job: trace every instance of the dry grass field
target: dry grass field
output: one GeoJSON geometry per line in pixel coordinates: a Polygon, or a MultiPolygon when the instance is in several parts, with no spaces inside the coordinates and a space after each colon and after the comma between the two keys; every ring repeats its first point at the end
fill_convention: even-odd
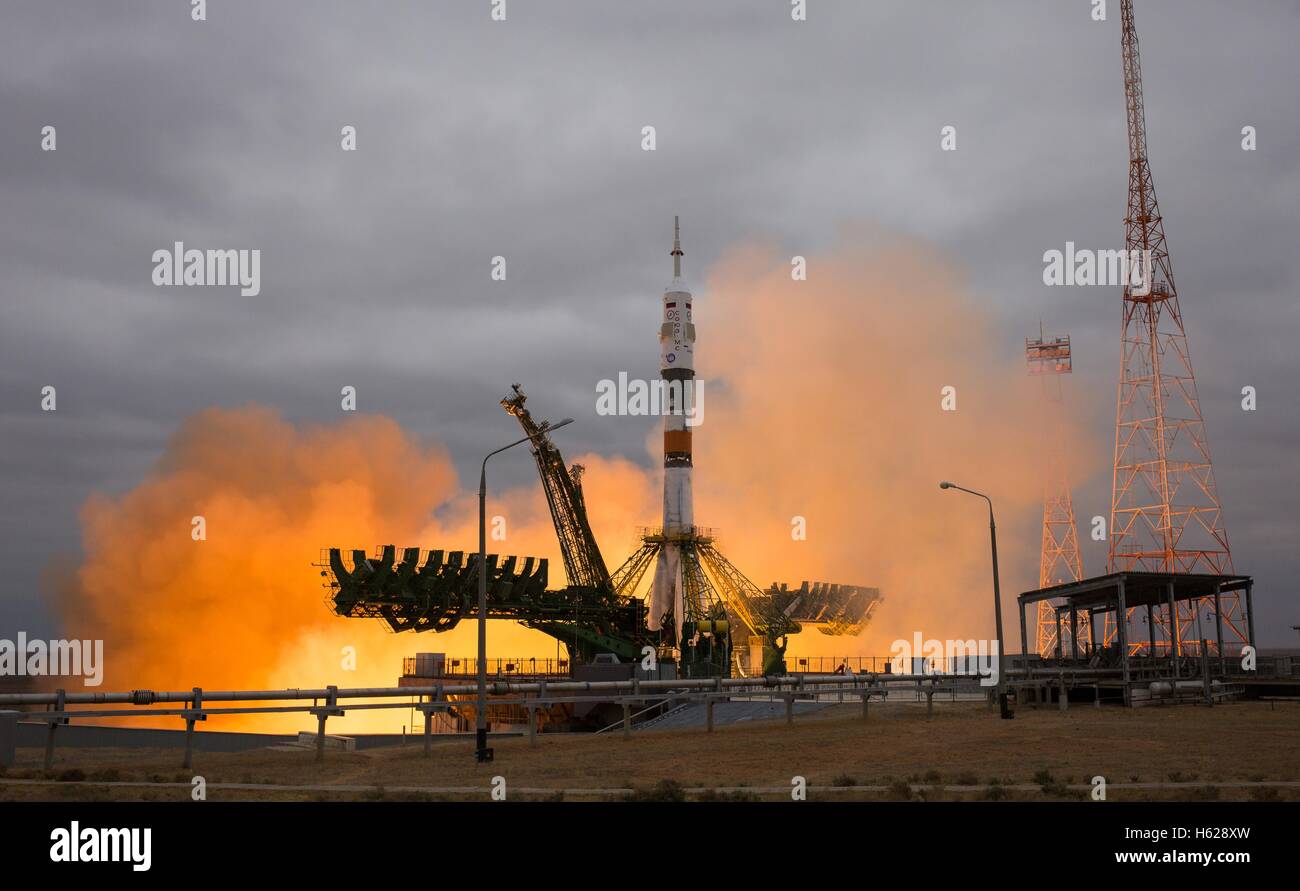
{"type": "MultiPolygon", "coordinates": [[[[872,705],[870,720],[863,722],[858,705],[836,706],[797,718],[792,727],[779,720],[726,725],[709,734],[700,729],[599,735],[558,734],[540,737],[534,749],[521,737],[493,741],[497,759],[489,765],[474,764],[471,739],[441,739],[427,760],[419,745],[328,754],[318,765],[311,749],[265,749],[233,754],[196,752],[193,774],[205,777],[208,800],[487,800],[493,776],[505,777],[509,799],[611,800],[623,797],[789,799],[793,776],[806,777],[810,800],[951,799],[1054,799],[1087,797],[1090,778],[1105,776],[1109,800],[1300,800],[1300,707],[1292,703],[1237,703],[1213,707],[1123,708],[1021,709],[1013,721],[1001,721],[980,703],[946,703],[927,721],[923,704],[872,705]]],[[[181,770],[179,749],[59,749],[52,773],[41,770],[43,750],[26,748],[0,780],[0,800],[188,800],[192,774],[181,770]]]]}

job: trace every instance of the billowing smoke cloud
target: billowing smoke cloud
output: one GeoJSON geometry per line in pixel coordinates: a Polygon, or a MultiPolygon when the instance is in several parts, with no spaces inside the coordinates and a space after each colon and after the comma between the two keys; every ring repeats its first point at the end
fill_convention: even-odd
{"type": "MultiPolygon", "coordinates": [[[[885,241],[866,248],[855,246],[808,259],[808,281],[791,280],[789,259],[757,246],[738,250],[719,264],[697,295],[701,376],[706,382],[706,415],[695,436],[697,522],[721,529],[723,551],[759,585],[807,578],[879,586],[888,600],[860,639],[804,633],[790,647],[795,653],[887,655],[891,640],[918,632],[935,638],[992,636],[987,543],[982,502],[936,488],[949,478],[995,497],[1003,523],[1042,509],[1035,431],[1036,392],[1026,379],[1022,357],[1000,352],[987,312],[974,305],[943,261],[919,245],[885,241]],[[956,389],[956,411],[941,410],[941,388],[956,389]],[[791,536],[798,517],[806,523],[806,541],[791,536]]],[[[326,608],[315,564],[323,546],[372,547],[379,544],[472,549],[477,543],[476,497],[459,487],[444,449],[417,443],[389,418],[365,417],[330,426],[296,427],[268,408],[204,411],[185,422],[148,478],[121,498],[91,497],[83,508],[84,559],[55,586],[67,636],[105,639],[105,688],[207,689],[392,685],[403,657],[424,649],[469,656],[475,647],[472,622],[437,637],[389,634],[381,623],[335,618],[326,608]],[[191,538],[194,516],[205,518],[206,541],[191,538]],[[356,651],[356,670],[343,670],[348,646],[356,651]]],[[[621,457],[568,456],[588,467],[584,483],[595,529],[612,570],[631,549],[635,526],[657,523],[659,507],[658,437],[647,437],[650,470],[621,457]]],[[[562,584],[562,569],[540,485],[493,496],[488,513],[505,517],[507,537],[493,551],[551,557],[552,584],[562,584]]],[[[494,623],[490,649],[500,656],[555,656],[555,641],[520,626],[494,623]]],[[[1002,540],[1006,599],[1035,581],[1038,542],[1002,540]]],[[[407,717],[353,712],[339,729],[395,729],[407,717]]],[[[221,726],[303,727],[303,717],[221,722],[221,726]]],[[[651,343],[644,367],[626,369],[633,376],[652,374],[655,358],[651,343]]]]}
{"type": "MultiPolygon", "coordinates": [[[[1042,512],[1038,385],[1027,377],[1022,353],[1002,350],[991,312],[975,304],[945,260],[918,244],[855,233],[850,246],[807,260],[808,281],[792,281],[790,258],[762,248],[742,248],[717,266],[697,307],[701,376],[718,383],[709,394],[705,422],[696,430],[697,523],[722,527],[724,551],[762,588],[773,581],[824,580],[881,587],[888,599],[865,634],[857,639],[805,633],[792,642],[790,653],[888,655],[890,642],[918,631],[935,639],[993,637],[988,531],[984,501],[937,487],[945,479],[988,493],[998,507],[1005,615],[1011,622],[1013,595],[1037,584],[1038,543],[1005,534],[1017,519],[1042,512]],[[941,392],[955,387],[956,411],[942,410],[941,392]],[[806,541],[790,535],[797,516],[806,521],[806,541]]],[[[1084,477],[1082,455],[1066,454],[1076,480],[1084,477]]],[[[1009,648],[1018,649],[1015,626],[1008,623],[1009,648]]],[[[1067,427],[1059,441],[1078,442],[1080,437],[1067,427]]]]}
{"type": "Polygon", "coordinates": [[[374,625],[336,620],[322,604],[325,594],[312,564],[320,560],[320,546],[333,542],[375,542],[415,535],[435,505],[454,492],[454,476],[444,450],[417,446],[391,419],[361,418],[330,427],[295,427],[269,408],[253,407],[236,410],[209,409],[185,421],[146,480],[121,498],[91,497],[82,509],[84,561],[56,590],[67,634],[106,640],[104,688],[217,689],[354,684],[340,668],[346,645],[358,650],[357,684],[392,683],[398,642],[374,625]],[[194,518],[202,517],[204,539],[194,539],[194,518]]]}

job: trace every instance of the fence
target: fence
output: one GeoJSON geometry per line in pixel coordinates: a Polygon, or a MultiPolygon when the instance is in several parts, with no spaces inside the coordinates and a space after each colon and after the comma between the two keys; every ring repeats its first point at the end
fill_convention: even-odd
{"type": "MultiPolygon", "coordinates": [[[[517,658],[498,658],[486,660],[487,675],[494,678],[544,675],[550,677],[568,677],[570,664],[568,659],[521,657],[517,658]]],[[[403,677],[463,677],[472,678],[477,676],[478,659],[465,657],[447,658],[432,664],[441,666],[441,672],[432,672],[418,664],[416,657],[404,657],[403,662],[403,677]]]]}
{"type": "MultiPolygon", "coordinates": [[[[431,754],[433,716],[445,713],[455,705],[448,697],[471,697],[477,694],[477,684],[459,683],[397,688],[343,688],[224,691],[161,691],[139,690],[109,693],[72,692],[0,694],[0,706],[46,706],[46,712],[0,711],[0,721],[45,721],[48,725],[45,756],[46,770],[52,767],[57,728],[75,719],[168,716],[184,720],[186,739],[183,768],[191,767],[195,724],[216,716],[234,714],[307,713],[317,717],[316,759],[324,759],[327,719],[353,711],[413,707],[424,715],[424,753],[431,754]],[[278,703],[274,704],[216,706],[212,703],[251,703],[278,703]]],[[[810,674],[747,678],[587,681],[492,681],[486,686],[493,705],[521,705],[529,711],[528,737],[535,744],[537,708],[562,703],[618,701],[623,707],[625,737],[631,733],[631,705],[666,699],[703,702],[707,708],[707,730],[713,731],[712,704],[721,699],[761,696],[784,699],[788,723],[793,721],[793,701],[826,695],[855,696],[861,698],[864,719],[871,696],[887,696],[890,689],[906,686],[925,696],[931,710],[935,693],[962,688],[978,689],[979,675],[810,674]]]]}

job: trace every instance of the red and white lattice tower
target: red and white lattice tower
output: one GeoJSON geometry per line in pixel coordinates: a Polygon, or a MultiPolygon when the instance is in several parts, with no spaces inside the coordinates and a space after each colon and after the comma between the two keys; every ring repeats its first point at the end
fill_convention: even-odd
{"type": "MultiPolygon", "coordinates": [[[[1129,190],[1125,223],[1128,258],[1141,258],[1141,280],[1123,285],[1122,346],[1115,441],[1108,571],[1232,574],[1233,568],[1181,311],[1148,157],[1139,51],[1131,0],[1122,0],[1122,49],[1129,151],[1129,190]]],[[[1167,651],[1173,638],[1183,641],[1194,637],[1195,602],[1180,603],[1172,629],[1160,618],[1155,649],[1167,651]]],[[[1226,592],[1222,597],[1225,639],[1247,640],[1239,594],[1226,592]]],[[[1148,633],[1129,632],[1132,652],[1148,648],[1148,633]]],[[[1118,631],[1112,616],[1107,616],[1105,642],[1110,644],[1118,631]]]]}
{"type": "MultiPolygon", "coordinates": [[[[1082,579],[1082,567],[1071,494],[1071,482],[1065,466],[1063,417],[1064,407],[1061,376],[1072,372],[1072,354],[1069,336],[1046,338],[1040,328],[1040,338],[1026,340],[1026,358],[1029,375],[1040,377],[1042,385],[1039,432],[1044,473],[1044,502],[1039,587],[1043,588],[1082,579]]],[[[1058,626],[1055,607],[1050,601],[1039,601],[1037,613],[1035,651],[1045,657],[1054,657],[1058,648],[1058,626]]],[[[1079,649],[1082,653],[1090,637],[1088,622],[1078,625],[1079,649]]],[[[1061,653],[1071,653],[1068,625],[1061,625],[1061,653]]]]}

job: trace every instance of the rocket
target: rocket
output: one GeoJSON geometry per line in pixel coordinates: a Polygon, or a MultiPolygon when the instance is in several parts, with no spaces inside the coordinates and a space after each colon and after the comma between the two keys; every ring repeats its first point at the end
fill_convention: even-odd
{"type": "Polygon", "coordinates": [[[662,320],[659,332],[660,350],[660,370],[665,398],[659,402],[665,407],[664,428],[664,465],[663,532],[666,541],[658,553],[646,625],[652,630],[659,630],[667,613],[672,612],[680,646],[685,603],[682,550],[694,534],[692,479],[692,432],[686,421],[694,395],[694,349],[696,334],[692,318],[692,296],[681,276],[681,250],[679,219],[674,217],[673,278],[662,296],[662,320]]]}

